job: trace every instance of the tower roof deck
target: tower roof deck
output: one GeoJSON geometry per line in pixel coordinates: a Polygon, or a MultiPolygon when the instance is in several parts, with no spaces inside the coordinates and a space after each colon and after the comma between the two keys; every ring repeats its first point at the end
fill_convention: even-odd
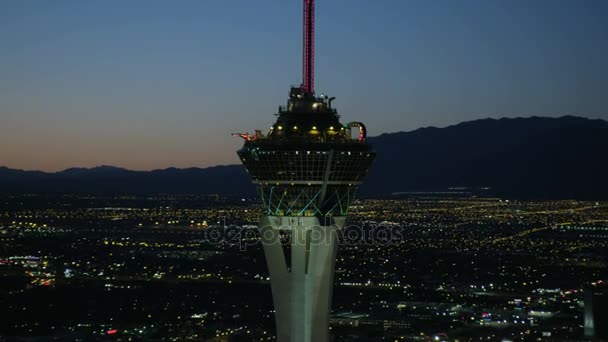
{"type": "Polygon", "coordinates": [[[340,145],[348,145],[351,149],[353,144],[365,145],[366,132],[364,124],[357,122],[352,122],[345,124],[340,123],[340,117],[335,109],[330,106],[333,99],[326,96],[316,97],[312,94],[304,94],[297,88],[293,88],[287,106],[280,106],[277,115],[277,120],[270,128],[268,134],[263,135],[261,130],[257,130],[255,135],[238,134],[246,140],[246,146],[251,145],[269,146],[269,144],[280,145],[285,149],[290,148],[304,148],[304,145],[315,145],[315,148],[324,148],[324,145],[328,148],[341,149],[340,145]],[[358,138],[352,138],[352,128],[358,128],[358,138]]]}

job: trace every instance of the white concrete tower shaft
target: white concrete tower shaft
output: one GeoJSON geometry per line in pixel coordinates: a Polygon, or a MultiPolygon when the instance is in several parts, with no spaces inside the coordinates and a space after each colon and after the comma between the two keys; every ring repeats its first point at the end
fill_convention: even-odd
{"type": "Polygon", "coordinates": [[[326,222],[321,222],[315,217],[293,217],[263,216],[260,222],[259,230],[270,275],[276,322],[277,338],[278,342],[324,342],[329,340],[329,323],[334,277],[334,269],[338,244],[338,233],[345,225],[345,217],[333,217],[326,222]],[[286,258],[285,250],[280,237],[281,232],[289,234],[290,262],[286,258]]]}

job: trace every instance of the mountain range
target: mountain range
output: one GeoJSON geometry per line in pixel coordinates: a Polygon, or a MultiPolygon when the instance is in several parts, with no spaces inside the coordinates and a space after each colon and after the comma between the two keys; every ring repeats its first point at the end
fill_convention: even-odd
{"type": "MultiPolygon", "coordinates": [[[[463,191],[507,198],[546,199],[582,199],[593,200],[608,199],[608,173],[606,160],[608,155],[608,121],[570,116],[557,118],[534,117],[522,118],[484,119],[466,122],[443,128],[428,127],[406,132],[388,133],[369,138],[377,153],[377,158],[360,190],[363,196],[384,196],[397,193],[463,191]]],[[[102,166],[91,168],[72,168],[57,172],[26,171],[0,167],[0,192],[9,193],[77,192],[82,193],[201,193],[250,196],[256,192],[240,164],[205,168],[171,168],[149,171],[136,171],[110,166],[102,166]]]]}

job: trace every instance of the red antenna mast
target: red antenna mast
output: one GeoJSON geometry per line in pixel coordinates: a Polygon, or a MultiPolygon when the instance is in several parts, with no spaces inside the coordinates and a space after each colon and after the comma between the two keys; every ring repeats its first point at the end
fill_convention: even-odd
{"type": "Polygon", "coordinates": [[[315,7],[314,0],[303,0],[304,4],[304,22],[303,57],[303,85],[302,85],[304,94],[314,94],[314,41],[315,7]]]}

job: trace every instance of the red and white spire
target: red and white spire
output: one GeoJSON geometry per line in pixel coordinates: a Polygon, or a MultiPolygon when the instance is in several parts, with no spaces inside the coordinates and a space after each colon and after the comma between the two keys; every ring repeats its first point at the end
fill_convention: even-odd
{"type": "Polygon", "coordinates": [[[315,22],[315,0],[303,0],[304,6],[303,21],[304,19],[303,40],[303,82],[302,86],[304,94],[314,94],[314,44],[315,32],[314,28],[315,22]]]}

